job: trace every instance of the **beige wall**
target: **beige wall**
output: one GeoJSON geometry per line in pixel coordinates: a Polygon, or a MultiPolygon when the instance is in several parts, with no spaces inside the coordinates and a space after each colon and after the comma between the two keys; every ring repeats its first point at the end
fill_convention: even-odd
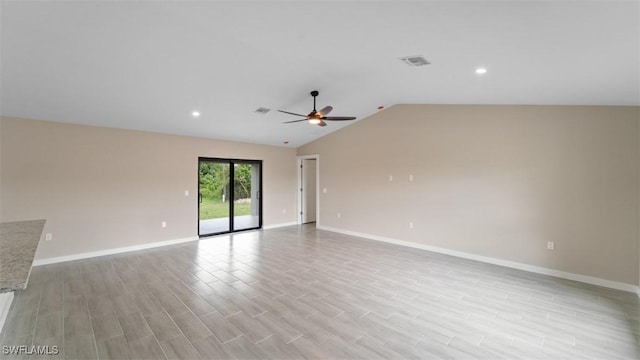
{"type": "Polygon", "coordinates": [[[320,154],[320,188],[327,188],[327,193],[321,193],[320,225],[434,246],[631,284],[639,284],[639,109],[633,107],[397,105],[298,149],[298,155],[320,154]],[[546,250],[547,241],[555,242],[555,251],[546,250]],[[414,222],[414,229],[409,229],[409,222],[414,222]]]}
{"type": "Polygon", "coordinates": [[[43,218],[48,220],[45,231],[53,234],[53,241],[41,243],[37,257],[40,259],[197,236],[197,176],[198,156],[263,160],[264,226],[295,222],[296,196],[296,153],[295,149],[123,130],[6,118],[1,118],[0,129],[0,167],[1,221],[10,221],[43,218]],[[161,221],[167,221],[167,228],[161,228],[161,221]],[[190,191],[189,197],[184,196],[185,189],[190,191]]]}

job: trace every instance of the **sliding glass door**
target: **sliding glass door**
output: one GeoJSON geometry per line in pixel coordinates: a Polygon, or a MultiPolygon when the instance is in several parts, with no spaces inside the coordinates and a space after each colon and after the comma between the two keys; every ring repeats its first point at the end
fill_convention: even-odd
{"type": "Polygon", "coordinates": [[[261,227],[260,210],[260,201],[261,167],[259,163],[251,162],[235,162],[233,174],[234,195],[233,210],[233,228],[235,231],[248,229],[257,228],[261,227]]]}
{"type": "Polygon", "coordinates": [[[261,168],[262,162],[258,160],[243,160],[208,158],[199,158],[199,190],[198,207],[199,211],[198,228],[199,237],[251,229],[257,229],[262,226],[261,195],[261,168]]]}

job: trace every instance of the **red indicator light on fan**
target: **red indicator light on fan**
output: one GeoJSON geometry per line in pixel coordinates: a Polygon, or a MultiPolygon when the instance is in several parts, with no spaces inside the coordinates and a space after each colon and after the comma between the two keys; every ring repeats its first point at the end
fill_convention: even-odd
{"type": "Polygon", "coordinates": [[[379,110],[385,109],[384,108],[384,106],[381,105],[376,108],[379,110]]]}

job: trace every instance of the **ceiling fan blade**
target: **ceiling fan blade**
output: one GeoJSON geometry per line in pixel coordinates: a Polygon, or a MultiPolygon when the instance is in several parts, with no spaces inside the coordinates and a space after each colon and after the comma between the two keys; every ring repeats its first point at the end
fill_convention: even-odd
{"type": "Polygon", "coordinates": [[[277,110],[280,112],[292,115],[306,117],[306,115],[299,114],[285,111],[281,110],[277,110]]]}
{"type": "Polygon", "coordinates": [[[322,121],[316,125],[322,127],[327,126],[327,124],[323,121],[322,121]]]}
{"type": "Polygon", "coordinates": [[[357,118],[355,117],[344,117],[340,116],[328,117],[325,116],[321,118],[322,120],[337,121],[355,120],[357,118]]]}
{"type": "Polygon", "coordinates": [[[306,117],[305,119],[296,120],[283,122],[284,124],[291,123],[299,122],[303,121],[307,121],[306,117]]]}
{"type": "Polygon", "coordinates": [[[331,112],[333,108],[331,107],[333,106],[327,106],[317,112],[322,116],[325,116],[331,112]]]}

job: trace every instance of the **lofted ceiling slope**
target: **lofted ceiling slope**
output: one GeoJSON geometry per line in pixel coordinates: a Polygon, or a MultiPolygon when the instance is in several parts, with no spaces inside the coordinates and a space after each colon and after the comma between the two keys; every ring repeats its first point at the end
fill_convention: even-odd
{"type": "Polygon", "coordinates": [[[0,113],[9,116],[276,145],[300,146],[349,124],[335,121],[322,128],[305,123],[281,124],[297,118],[275,111],[279,109],[305,114],[312,110],[311,90],[319,90],[318,108],[332,104],[334,116],[357,116],[360,121],[377,111],[377,107],[403,103],[454,104],[522,104],[639,105],[640,88],[639,53],[639,1],[603,2],[516,1],[512,2],[345,2],[335,1],[261,2],[177,1],[165,2],[101,1],[2,1],[0,11],[0,113]],[[399,60],[400,56],[423,55],[432,65],[410,67],[399,60]],[[273,109],[264,116],[254,112],[258,107],[273,109]],[[474,73],[479,66],[488,69],[484,76],[474,73]],[[197,110],[202,114],[197,119],[190,114],[197,110]]]}

